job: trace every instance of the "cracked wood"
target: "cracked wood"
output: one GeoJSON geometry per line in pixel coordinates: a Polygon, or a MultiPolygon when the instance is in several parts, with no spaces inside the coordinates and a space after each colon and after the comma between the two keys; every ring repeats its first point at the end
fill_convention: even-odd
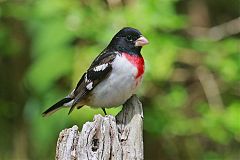
{"type": "Polygon", "coordinates": [[[111,115],[108,115],[104,117],[100,115],[95,115],[93,122],[87,122],[84,124],[81,132],[79,131],[77,126],[75,125],[71,128],[63,130],[60,134],[57,142],[56,153],[56,159],[59,160],[119,160],[133,160],[131,159],[139,160],[143,160],[143,137],[142,133],[143,127],[143,114],[142,105],[138,98],[134,95],[124,104],[121,112],[115,117],[111,115]]]}

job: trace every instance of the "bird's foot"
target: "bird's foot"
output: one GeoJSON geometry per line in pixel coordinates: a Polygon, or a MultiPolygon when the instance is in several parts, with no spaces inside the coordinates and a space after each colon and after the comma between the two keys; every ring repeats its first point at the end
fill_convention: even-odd
{"type": "Polygon", "coordinates": [[[105,108],[102,108],[103,111],[106,117],[107,114],[105,108]]]}

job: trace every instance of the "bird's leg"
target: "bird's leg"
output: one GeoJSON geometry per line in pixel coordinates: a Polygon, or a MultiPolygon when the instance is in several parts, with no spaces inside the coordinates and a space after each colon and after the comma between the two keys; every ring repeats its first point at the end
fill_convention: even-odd
{"type": "Polygon", "coordinates": [[[106,116],[107,114],[105,108],[102,108],[103,111],[106,116]]]}

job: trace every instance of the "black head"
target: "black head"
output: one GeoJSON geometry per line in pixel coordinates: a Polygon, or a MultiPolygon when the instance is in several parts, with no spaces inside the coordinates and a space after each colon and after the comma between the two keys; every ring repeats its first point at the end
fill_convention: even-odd
{"type": "Polygon", "coordinates": [[[108,46],[108,48],[110,48],[117,51],[126,52],[132,54],[140,54],[141,49],[144,45],[148,44],[148,40],[144,37],[142,35],[138,30],[133,28],[128,27],[124,27],[126,28],[121,29],[113,38],[108,46]]]}

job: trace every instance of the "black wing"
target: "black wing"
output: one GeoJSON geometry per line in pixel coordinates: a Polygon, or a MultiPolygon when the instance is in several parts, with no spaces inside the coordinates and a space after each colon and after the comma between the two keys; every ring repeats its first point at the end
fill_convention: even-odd
{"type": "Polygon", "coordinates": [[[88,93],[92,91],[96,86],[110,74],[112,70],[112,63],[115,58],[117,54],[116,52],[106,51],[104,52],[102,52],[93,62],[87,71],[87,72],[84,73],[77,85],[75,89],[73,94],[74,98],[74,101],[70,110],[69,113],[70,114],[74,108],[77,103],[79,102],[88,95],[88,93]]]}

